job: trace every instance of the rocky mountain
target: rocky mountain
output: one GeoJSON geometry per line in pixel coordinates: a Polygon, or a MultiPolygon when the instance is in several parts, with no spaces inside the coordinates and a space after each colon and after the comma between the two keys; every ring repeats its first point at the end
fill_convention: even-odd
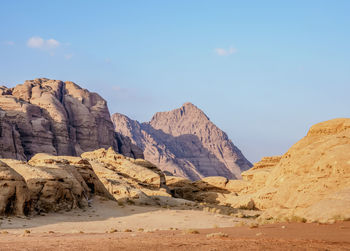
{"type": "Polygon", "coordinates": [[[0,157],[5,158],[12,158],[22,160],[30,159],[35,153],[46,153],[54,155],[64,155],[77,156],[84,152],[102,148],[106,148],[111,147],[125,155],[137,158],[143,157],[142,152],[127,139],[121,135],[115,133],[108,109],[106,101],[96,93],[92,93],[87,90],[80,87],[72,82],[64,82],[57,80],[51,80],[44,78],[27,81],[12,88],[0,86],[0,157]]]}
{"type": "Polygon", "coordinates": [[[210,121],[210,120],[201,110],[191,103],[185,103],[181,108],[166,112],[160,112],[155,114],[150,122],[140,123],[131,119],[124,115],[117,113],[112,115],[112,120],[114,124],[115,131],[120,134],[131,139],[131,142],[141,148],[146,159],[155,164],[168,174],[187,178],[194,180],[209,176],[222,176],[232,179],[241,178],[241,172],[249,169],[252,165],[243,155],[239,149],[231,142],[226,134],[210,121]]]}

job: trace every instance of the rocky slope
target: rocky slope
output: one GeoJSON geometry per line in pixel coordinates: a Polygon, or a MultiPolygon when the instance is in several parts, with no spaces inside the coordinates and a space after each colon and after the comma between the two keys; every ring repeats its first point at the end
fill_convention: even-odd
{"type": "Polygon", "coordinates": [[[12,88],[0,87],[0,157],[24,160],[29,159],[37,153],[46,153],[54,155],[64,155],[79,156],[82,152],[91,151],[102,147],[106,148],[111,147],[125,155],[138,158],[143,157],[139,149],[121,135],[117,135],[114,131],[107,106],[106,101],[97,94],[81,88],[72,82],[64,82],[56,80],[51,80],[43,78],[27,81],[12,88]]]}
{"type": "Polygon", "coordinates": [[[350,220],[350,119],[335,119],[312,126],[307,135],[288,150],[283,156],[265,157],[252,168],[242,173],[243,180],[228,180],[222,177],[211,177],[195,182],[176,177],[167,177],[167,183],[171,191],[175,196],[197,201],[201,201],[226,205],[236,208],[257,208],[264,211],[260,218],[264,221],[308,221],[331,222],[337,220],[350,220]]]}
{"type": "Polygon", "coordinates": [[[116,132],[131,139],[131,142],[141,148],[146,159],[155,164],[165,172],[177,176],[184,177],[194,180],[209,176],[223,176],[232,179],[241,178],[241,172],[250,168],[251,164],[243,155],[239,149],[228,139],[227,135],[211,122],[207,116],[199,109],[191,103],[186,103],[181,108],[166,112],[160,112],[155,114],[150,122],[142,123],[132,120],[121,114],[113,114],[112,119],[116,132]]]}

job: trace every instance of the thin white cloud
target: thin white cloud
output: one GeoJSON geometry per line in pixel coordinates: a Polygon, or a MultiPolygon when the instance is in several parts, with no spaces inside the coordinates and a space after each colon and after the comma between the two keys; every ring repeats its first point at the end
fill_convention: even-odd
{"type": "Polygon", "coordinates": [[[43,39],[40,37],[31,37],[27,42],[27,46],[31,48],[43,48],[44,44],[45,44],[44,39],[43,39]]]}
{"type": "Polygon", "coordinates": [[[10,46],[14,46],[16,44],[12,41],[4,41],[3,44],[10,46]]]}
{"type": "Polygon", "coordinates": [[[112,86],[112,88],[114,91],[121,92],[125,92],[123,93],[130,91],[126,88],[124,88],[120,86],[116,85],[112,86]]]}
{"type": "Polygon", "coordinates": [[[215,48],[215,50],[214,50],[217,55],[222,56],[227,56],[233,54],[235,54],[237,52],[236,48],[232,47],[227,48],[229,49],[219,48],[215,48]]]}
{"type": "Polygon", "coordinates": [[[50,39],[46,41],[46,43],[47,47],[51,49],[56,48],[59,46],[60,46],[60,44],[57,40],[53,39],[50,39]]]}
{"type": "Polygon", "coordinates": [[[73,56],[72,54],[65,54],[64,57],[66,60],[70,60],[73,56]]]}
{"type": "Polygon", "coordinates": [[[51,38],[52,39],[45,40],[42,38],[37,36],[35,37],[31,37],[27,42],[27,46],[31,48],[38,49],[51,50],[56,48],[60,46],[60,42],[56,40],[51,38]]]}

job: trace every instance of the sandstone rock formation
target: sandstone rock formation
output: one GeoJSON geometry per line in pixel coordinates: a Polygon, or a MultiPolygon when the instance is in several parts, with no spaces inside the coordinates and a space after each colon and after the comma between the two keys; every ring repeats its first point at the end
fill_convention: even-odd
{"type": "Polygon", "coordinates": [[[0,185],[2,189],[0,193],[0,215],[26,215],[32,213],[36,214],[87,207],[91,199],[96,195],[112,200],[116,200],[121,203],[127,203],[149,205],[162,205],[182,203],[187,203],[171,198],[165,183],[165,175],[151,163],[142,159],[134,159],[117,153],[110,147],[108,150],[100,149],[82,154],[82,157],[62,156],[57,156],[41,153],[34,155],[28,162],[11,159],[0,159],[0,185]]]}
{"type": "MultiPolygon", "coordinates": [[[[294,145],[283,155],[281,159],[271,170],[265,182],[265,185],[255,193],[243,197],[251,197],[259,208],[268,209],[266,215],[270,212],[276,217],[283,215],[294,215],[305,218],[308,220],[327,220],[338,217],[350,218],[350,161],[349,157],[350,145],[350,119],[335,119],[314,125],[305,137],[294,145]]],[[[240,199],[238,197],[237,204],[240,199]]]]}
{"type": "Polygon", "coordinates": [[[170,195],[167,191],[165,176],[158,168],[148,161],[141,159],[133,159],[117,153],[110,148],[108,150],[102,149],[82,154],[82,157],[90,162],[95,173],[107,189],[118,201],[125,202],[129,202],[137,204],[147,204],[151,205],[158,204],[157,201],[149,196],[163,196],[170,197],[170,195]]]}
{"type": "Polygon", "coordinates": [[[194,200],[227,205],[237,208],[257,208],[265,210],[261,218],[276,221],[284,221],[289,220],[331,222],[329,221],[350,219],[350,119],[336,119],[313,125],[307,135],[288,150],[283,156],[265,157],[252,168],[242,173],[243,180],[227,180],[221,177],[211,177],[196,182],[192,182],[173,177],[167,177],[167,184],[175,196],[194,200]]]}
{"type": "Polygon", "coordinates": [[[27,214],[30,210],[29,199],[29,195],[27,186],[22,176],[12,169],[4,162],[0,161],[0,188],[1,186],[0,193],[0,215],[16,214],[19,215],[27,214]]]}
{"type": "MultiPolygon", "coordinates": [[[[25,180],[30,197],[30,211],[38,213],[65,210],[69,210],[74,208],[87,206],[87,201],[88,189],[81,176],[77,175],[74,171],[68,169],[73,167],[65,166],[64,163],[51,162],[48,166],[48,163],[44,165],[41,164],[35,165],[18,160],[6,159],[1,160],[14,170],[19,173],[21,177],[25,180]]],[[[47,162],[49,162],[48,155],[46,157],[47,162]]],[[[33,156],[37,158],[39,156],[33,156]]]]}
{"type": "Polygon", "coordinates": [[[141,148],[146,159],[155,164],[163,171],[178,176],[187,178],[194,180],[209,176],[221,176],[233,179],[241,177],[241,172],[250,168],[251,164],[242,154],[238,148],[229,140],[226,134],[213,124],[203,112],[191,103],[186,103],[181,108],[166,112],[160,112],[155,114],[150,122],[142,123],[132,120],[124,115],[116,113],[112,117],[116,132],[131,139],[131,142],[141,148]]]}
{"type": "Polygon", "coordinates": [[[125,155],[138,158],[142,157],[134,146],[132,145],[121,136],[115,134],[107,106],[106,101],[97,94],[88,91],[71,82],[64,82],[56,80],[51,80],[43,78],[28,81],[13,88],[0,87],[0,157],[24,160],[29,159],[37,153],[47,153],[53,155],[65,155],[78,156],[84,152],[98,149],[102,147],[106,148],[111,147],[125,155]]]}

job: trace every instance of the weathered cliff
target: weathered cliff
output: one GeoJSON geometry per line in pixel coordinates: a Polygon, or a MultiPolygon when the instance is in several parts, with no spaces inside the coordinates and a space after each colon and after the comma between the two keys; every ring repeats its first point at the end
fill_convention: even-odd
{"type": "Polygon", "coordinates": [[[0,157],[24,160],[29,159],[36,153],[46,153],[54,155],[66,155],[77,156],[84,152],[102,148],[112,147],[116,150],[128,156],[141,158],[143,156],[137,153],[137,149],[126,139],[115,133],[108,109],[106,101],[96,93],[92,93],[87,90],[80,87],[72,82],[64,82],[57,80],[51,80],[43,78],[27,81],[12,88],[0,87],[0,157]]]}

